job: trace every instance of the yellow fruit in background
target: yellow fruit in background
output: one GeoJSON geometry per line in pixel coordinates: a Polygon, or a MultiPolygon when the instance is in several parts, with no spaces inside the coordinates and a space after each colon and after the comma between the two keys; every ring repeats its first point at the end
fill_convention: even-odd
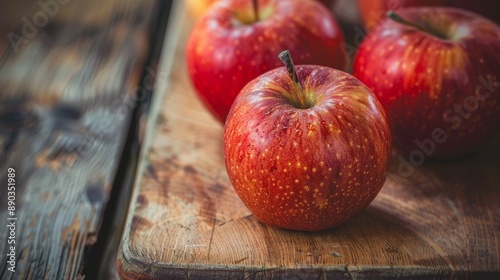
{"type": "Polygon", "coordinates": [[[218,0],[185,0],[186,5],[189,12],[193,17],[197,18],[201,16],[209,7],[212,4],[218,0]]]}
{"type": "MultiPolygon", "coordinates": [[[[219,1],[217,0],[185,0],[186,5],[189,12],[193,17],[197,18],[201,16],[214,2],[219,1]]],[[[327,6],[330,10],[331,9],[335,0],[317,0],[327,6]]],[[[252,0],[247,0],[250,1],[252,0]]]]}

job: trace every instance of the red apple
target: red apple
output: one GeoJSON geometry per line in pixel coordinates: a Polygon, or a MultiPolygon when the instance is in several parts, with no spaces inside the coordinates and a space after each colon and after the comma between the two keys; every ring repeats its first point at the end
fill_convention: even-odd
{"type": "Polygon", "coordinates": [[[214,3],[211,8],[196,24],[192,32],[187,45],[187,66],[192,81],[199,95],[214,115],[221,121],[225,121],[228,112],[236,96],[247,83],[261,74],[280,66],[279,62],[276,58],[280,50],[288,48],[297,57],[297,62],[303,64],[307,63],[327,66],[344,69],[346,60],[341,49],[343,38],[341,30],[329,10],[319,3],[313,0],[264,0],[258,1],[258,9],[254,8],[251,0],[225,0],[214,3]]]}
{"type": "Polygon", "coordinates": [[[367,85],[375,93],[385,109],[388,117],[395,143],[403,153],[409,155],[411,163],[419,165],[427,158],[453,158],[472,152],[500,130],[500,28],[490,21],[478,15],[454,8],[419,8],[400,9],[400,15],[392,14],[392,19],[384,20],[362,43],[354,61],[354,75],[367,85]]]}
{"type": "Polygon", "coordinates": [[[390,156],[390,132],[383,109],[372,92],[354,77],[344,72],[323,66],[301,65],[295,70],[290,61],[287,66],[290,70],[290,78],[286,68],[282,67],[270,71],[251,81],[240,93],[234,103],[228,116],[224,133],[224,152],[227,171],[232,184],[238,195],[249,209],[258,219],[271,226],[297,230],[314,231],[330,228],[346,221],[368,205],[375,197],[383,185],[390,156]]]}
{"type": "Polygon", "coordinates": [[[390,10],[398,10],[402,8],[410,7],[433,6],[444,6],[455,7],[478,13],[487,17],[499,23],[500,23],[500,1],[496,0],[478,0],[474,1],[468,0],[358,0],[358,4],[361,17],[367,30],[369,30],[385,19],[385,14],[390,10]]]}
{"type": "MultiPolygon", "coordinates": [[[[192,16],[193,15],[196,19],[202,15],[207,11],[211,4],[218,0],[185,0],[188,10],[192,16]]],[[[336,0],[316,0],[324,4],[327,8],[331,9],[333,6],[336,0]]]]}

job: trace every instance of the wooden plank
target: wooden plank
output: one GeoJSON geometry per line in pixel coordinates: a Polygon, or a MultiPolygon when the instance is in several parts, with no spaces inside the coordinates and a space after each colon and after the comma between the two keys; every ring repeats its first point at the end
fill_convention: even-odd
{"type": "Polygon", "coordinates": [[[118,271],[122,279],[380,279],[429,279],[441,278],[500,279],[500,207],[498,203],[500,179],[500,147],[498,138],[476,155],[454,161],[432,162],[419,166],[409,176],[399,171],[399,160],[394,158],[387,181],[379,195],[369,207],[348,223],[333,229],[315,233],[306,233],[273,228],[260,223],[245,207],[233,190],[226,174],[222,151],[223,126],[210,115],[197,98],[186,74],[184,59],[185,42],[193,21],[182,17],[182,6],[178,12],[183,32],[175,54],[174,67],[170,75],[170,83],[157,119],[154,138],[143,162],[141,177],[137,181],[135,196],[118,256],[118,271]]]}
{"type": "MultiPolygon", "coordinates": [[[[89,249],[97,240],[97,234],[103,222],[101,218],[108,200],[136,100],[136,94],[148,52],[150,37],[157,1],[136,2],[131,0],[91,1],[51,0],[41,1],[2,1],[0,54],[0,179],[6,184],[8,167],[16,169],[16,233],[15,237],[16,257],[15,274],[8,270],[10,266],[6,261],[9,230],[0,230],[0,279],[68,279],[83,278],[84,251],[89,249]]],[[[2,203],[0,220],[6,221],[9,216],[6,204],[2,203]]],[[[7,188],[0,188],[1,200],[7,202],[7,188]]]]}

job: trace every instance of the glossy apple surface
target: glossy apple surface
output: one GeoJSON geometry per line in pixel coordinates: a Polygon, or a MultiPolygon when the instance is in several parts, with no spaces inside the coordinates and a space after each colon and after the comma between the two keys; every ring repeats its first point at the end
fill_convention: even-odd
{"type": "MultiPolygon", "coordinates": [[[[217,0],[185,0],[187,8],[191,15],[192,15],[196,18],[197,18],[203,15],[209,8],[214,2],[219,1],[217,0]]],[[[330,9],[332,8],[336,0],[315,0],[322,3],[327,7],[330,9]]]]}
{"type": "Polygon", "coordinates": [[[401,16],[407,20],[427,27],[430,32],[388,19],[370,33],[362,43],[356,56],[354,64],[354,75],[368,86],[375,93],[385,109],[392,131],[394,142],[404,154],[408,154],[417,162],[421,162],[421,158],[452,158],[467,154],[475,150],[500,130],[500,27],[478,15],[454,8],[409,8],[399,11],[401,16]]]}
{"type": "Polygon", "coordinates": [[[390,134],[383,109],[372,92],[350,74],[326,67],[304,65],[296,68],[307,106],[301,106],[296,96],[297,90],[283,66],[262,75],[248,84],[237,98],[228,116],[224,133],[224,146],[225,162],[229,177],[238,195],[249,209],[258,219],[271,226],[297,230],[314,231],[325,229],[342,224],[368,205],[375,197],[384,183],[390,155],[390,134]]]}
{"type": "Polygon", "coordinates": [[[396,10],[409,7],[418,7],[431,6],[435,7],[439,6],[454,7],[460,8],[480,14],[494,21],[498,24],[500,24],[500,1],[494,0],[477,0],[475,1],[467,0],[392,0],[358,0],[358,4],[360,15],[364,23],[366,29],[371,29],[385,19],[385,14],[390,10],[396,10]]]}
{"type": "Polygon", "coordinates": [[[246,84],[261,74],[282,65],[277,56],[282,49],[289,49],[298,64],[316,64],[341,69],[345,69],[346,59],[342,50],[343,36],[341,30],[331,12],[323,5],[313,0],[266,0],[258,1],[259,20],[255,22],[255,14],[251,0],[223,0],[215,3],[207,13],[198,21],[193,30],[187,44],[187,67],[192,81],[200,97],[218,120],[224,122],[235,97],[246,84]]]}

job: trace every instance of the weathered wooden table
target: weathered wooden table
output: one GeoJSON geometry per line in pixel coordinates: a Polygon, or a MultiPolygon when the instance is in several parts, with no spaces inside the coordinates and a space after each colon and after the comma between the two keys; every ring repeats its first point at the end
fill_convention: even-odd
{"type": "Polygon", "coordinates": [[[368,208],[348,223],[333,229],[315,233],[296,232],[269,227],[261,223],[246,209],[233,190],[225,171],[222,152],[222,125],[214,120],[198,100],[187,77],[184,59],[184,45],[192,22],[183,16],[184,10],[176,11],[180,34],[169,78],[170,83],[163,98],[150,135],[151,142],[142,161],[118,258],[118,272],[122,279],[353,279],[463,279],[500,279],[500,165],[500,147],[498,138],[479,153],[469,157],[449,162],[431,162],[415,168],[412,173],[399,170],[398,158],[394,158],[387,181],[380,194],[368,208]]]}
{"type": "Polygon", "coordinates": [[[149,100],[158,71],[157,66],[171,1],[143,1],[121,0],[98,1],[54,0],[33,1],[23,0],[1,0],[0,5],[0,200],[0,279],[109,279],[108,270],[116,264],[113,255],[120,239],[140,146],[144,120],[147,115],[149,100]]]}

